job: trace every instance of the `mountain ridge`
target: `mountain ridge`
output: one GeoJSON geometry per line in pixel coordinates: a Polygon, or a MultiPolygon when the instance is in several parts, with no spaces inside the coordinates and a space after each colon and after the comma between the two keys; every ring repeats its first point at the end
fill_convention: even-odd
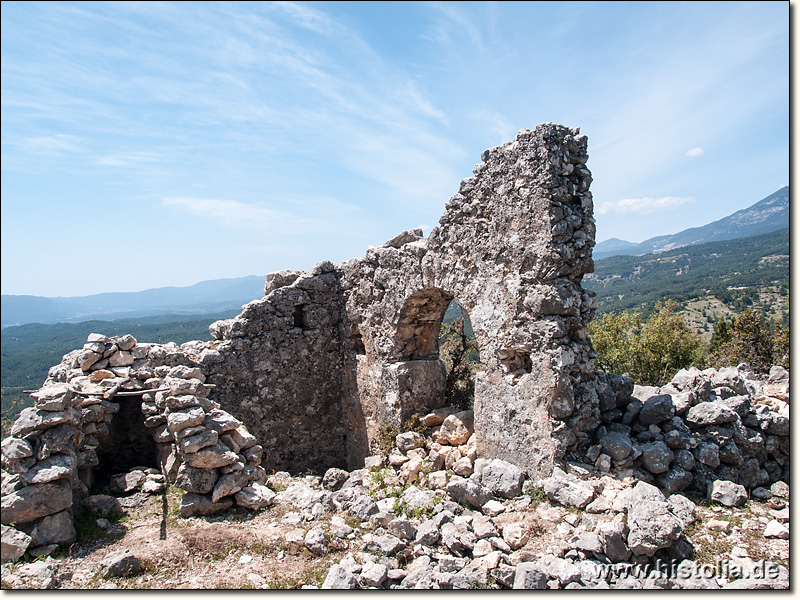
{"type": "Polygon", "coordinates": [[[263,295],[264,276],[253,275],[242,277],[203,281],[191,286],[154,288],[137,292],[111,292],[79,297],[45,297],[26,295],[2,295],[2,327],[32,323],[52,324],[85,321],[97,319],[108,320],[163,315],[201,315],[235,309],[263,295]]]}
{"type": "Polygon", "coordinates": [[[691,245],[749,237],[789,227],[789,186],[785,186],[747,208],[735,212],[728,216],[705,225],[686,229],[677,233],[653,237],[638,244],[615,238],[596,244],[593,253],[593,258],[597,260],[615,256],[634,256],[667,251],[691,245]]]}

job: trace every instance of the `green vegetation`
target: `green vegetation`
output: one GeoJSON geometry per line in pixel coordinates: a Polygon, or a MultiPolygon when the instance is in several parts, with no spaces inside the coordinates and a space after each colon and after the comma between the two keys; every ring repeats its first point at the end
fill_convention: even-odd
{"type": "Polygon", "coordinates": [[[0,413],[0,425],[2,428],[2,439],[8,436],[14,421],[21,411],[25,408],[33,406],[33,400],[27,395],[23,393],[24,387],[17,387],[13,388],[2,388],[2,410],[0,413]]]}
{"type": "MultiPolygon", "coordinates": [[[[761,313],[747,310],[740,315],[719,322],[710,345],[705,343],[698,334],[690,329],[681,315],[677,313],[678,305],[673,299],[656,305],[655,311],[646,320],[638,311],[609,312],[601,315],[589,325],[588,331],[598,356],[598,367],[604,371],[631,376],[637,384],[658,386],[663,385],[680,369],[695,366],[699,368],[730,366],[745,362],[756,372],[767,373],[772,365],[778,364],[789,368],[789,328],[761,313]]],[[[788,310],[785,318],[788,323],[788,310]]]]}
{"type": "Polygon", "coordinates": [[[446,398],[447,404],[465,410],[472,409],[474,401],[475,376],[480,369],[480,364],[477,343],[470,324],[466,316],[460,316],[448,322],[443,321],[440,332],[439,355],[447,370],[446,389],[446,398]]]}
{"type": "Polygon", "coordinates": [[[377,453],[384,457],[387,457],[395,445],[397,436],[400,432],[395,427],[390,424],[386,424],[379,429],[377,444],[377,453]]]}
{"type": "MultiPolygon", "coordinates": [[[[103,518],[107,520],[110,524],[117,524],[124,521],[124,515],[117,513],[102,514],[102,513],[85,509],[78,514],[74,520],[74,525],[76,533],[76,542],[79,544],[85,544],[109,535],[109,532],[101,528],[97,523],[98,519],[103,518]]],[[[120,537],[118,534],[111,537],[120,537]]]]}
{"type": "Polygon", "coordinates": [[[542,502],[547,500],[548,498],[542,486],[540,485],[535,485],[531,479],[525,482],[523,489],[523,493],[530,496],[533,506],[535,506],[542,502]]]}
{"type": "Polygon", "coordinates": [[[734,316],[729,320],[721,320],[717,327],[711,345],[710,363],[715,366],[731,365],[746,361],[755,372],[768,372],[772,365],[780,365],[789,368],[789,327],[766,317],[762,314],[748,309],[738,316],[734,316]]]}
{"type": "Polygon", "coordinates": [[[596,320],[589,325],[589,333],[602,370],[629,375],[640,385],[663,385],[678,369],[691,366],[702,368],[728,366],[746,362],[757,372],[767,372],[774,363],[789,367],[789,323],[788,300],[789,266],[789,229],[784,229],[764,235],[686,247],[663,253],[640,256],[617,256],[596,261],[594,274],[585,276],[583,286],[597,293],[598,305],[596,320]]]}
{"type": "Polygon", "coordinates": [[[403,432],[408,432],[412,431],[420,434],[424,434],[427,430],[427,427],[424,426],[421,421],[420,415],[415,413],[403,424],[403,432]]]}
{"type": "Polygon", "coordinates": [[[607,371],[631,376],[639,385],[663,385],[680,369],[704,362],[704,345],[699,336],[688,327],[682,317],[676,313],[677,303],[671,300],[656,305],[656,311],[644,322],[638,312],[626,311],[620,314],[606,313],[589,325],[589,334],[598,356],[599,366],[607,371]]]}

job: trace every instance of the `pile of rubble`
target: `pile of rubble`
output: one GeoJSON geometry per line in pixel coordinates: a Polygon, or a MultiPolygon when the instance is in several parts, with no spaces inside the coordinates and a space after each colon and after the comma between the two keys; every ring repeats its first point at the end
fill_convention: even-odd
{"type": "MultiPolygon", "coordinates": [[[[692,560],[693,549],[683,533],[694,520],[697,505],[677,492],[667,496],[662,491],[632,475],[613,476],[587,464],[570,463],[547,478],[529,481],[521,470],[506,461],[475,458],[470,411],[456,412],[445,407],[421,418],[429,427],[425,435],[413,431],[400,434],[388,455],[368,457],[366,468],[349,472],[330,468],[323,477],[308,476],[298,481],[281,472],[271,477],[268,484],[285,489],[276,495],[276,503],[291,503],[301,512],[288,514],[283,520],[298,527],[285,533],[286,542],[322,555],[339,540],[360,540],[359,549],[330,568],[322,588],[442,589],[486,587],[533,589],[558,588],[768,588],[788,586],[788,573],[784,567],[769,562],[772,577],[761,577],[758,563],[745,556],[735,558],[736,576],[730,581],[720,580],[692,560]],[[556,545],[536,547],[534,537],[545,537],[542,523],[563,535],[556,545]],[[329,526],[300,527],[329,515],[329,526]]],[[[748,498],[745,488],[729,481],[713,481],[706,500],[726,506],[739,506],[748,498]]],[[[788,496],[788,486],[782,481],[771,486],[776,495],[788,496]]],[[[766,526],[765,535],[782,526],[777,517],[766,526]]],[[[780,521],[788,521],[788,509],[779,513],[780,521]]],[[[764,489],[761,497],[773,493],[764,489]]]]}
{"type": "Polygon", "coordinates": [[[715,479],[737,482],[749,490],[789,478],[789,373],[781,367],[775,365],[767,378],[754,374],[745,363],[737,367],[681,370],[663,387],[634,386],[630,379],[614,375],[597,374],[602,425],[595,432],[595,445],[589,448],[585,459],[604,471],[632,470],[638,479],[653,483],[667,494],[685,490],[704,495],[715,479]]]}
{"type": "MultiPolygon", "coordinates": [[[[258,526],[275,532],[277,544],[288,552],[338,556],[321,583],[322,588],[439,589],[502,588],[523,589],[718,589],[788,588],[788,570],[777,563],[760,560],[741,546],[725,557],[724,574],[698,561],[688,536],[697,516],[715,509],[740,506],[749,498],[744,486],[723,480],[714,480],[705,498],[666,493],[638,478],[634,469],[609,473],[593,465],[568,462],[547,478],[530,479],[517,467],[502,460],[476,457],[471,412],[446,407],[423,416],[414,424],[418,430],[398,434],[385,454],[368,457],[364,468],[352,471],[330,468],[321,476],[294,476],[282,471],[268,477],[261,498],[259,508],[269,507],[270,520],[258,526]]],[[[732,527],[731,521],[702,519],[709,529],[723,529],[732,542],[741,538],[739,529],[757,527],[758,536],[788,552],[788,485],[781,481],[752,491],[752,498],[770,499],[769,504],[751,503],[747,522],[732,527]]],[[[138,490],[155,492],[155,486],[145,489],[156,473],[135,469],[112,480],[112,487],[122,495],[138,490]]],[[[119,509],[126,499],[90,495],[87,505],[99,514],[119,509]]],[[[4,577],[25,587],[29,569],[21,567],[4,577]]],[[[50,585],[57,585],[58,562],[49,564],[50,585]]],[[[116,550],[101,560],[103,565],[119,553],[128,562],[136,557],[116,550]]],[[[265,581],[250,573],[247,585],[265,581]]],[[[193,515],[188,521],[201,523],[209,517],[193,515]]],[[[247,492],[246,487],[234,496],[238,504],[247,492]]],[[[4,537],[4,552],[14,541],[4,537]]]]}

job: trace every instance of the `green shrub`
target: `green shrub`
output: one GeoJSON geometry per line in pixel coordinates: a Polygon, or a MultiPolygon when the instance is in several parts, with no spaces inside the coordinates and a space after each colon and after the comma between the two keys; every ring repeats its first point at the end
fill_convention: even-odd
{"type": "Polygon", "coordinates": [[[703,364],[707,350],[699,335],[690,329],[681,316],[676,311],[678,304],[674,301],[669,300],[657,304],[653,313],[643,323],[639,312],[625,311],[619,314],[605,313],[600,319],[589,324],[588,330],[594,348],[598,355],[598,366],[605,371],[631,376],[638,385],[664,386],[679,369],[703,364]]]}
{"type": "Polygon", "coordinates": [[[736,365],[745,361],[756,372],[767,373],[773,365],[789,366],[789,328],[767,317],[763,314],[748,309],[739,315],[719,322],[711,344],[712,351],[708,362],[717,367],[736,365]]]}
{"type": "Polygon", "coordinates": [[[548,498],[542,486],[538,485],[535,485],[533,481],[529,480],[525,482],[523,489],[523,493],[531,497],[532,503],[537,504],[547,500],[548,498]]]}
{"type": "Polygon", "coordinates": [[[447,404],[466,410],[473,409],[475,380],[476,374],[481,368],[476,337],[466,330],[466,318],[462,317],[447,323],[442,323],[440,333],[440,346],[439,355],[447,370],[446,389],[446,398],[447,404]]]}
{"type": "Polygon", "coordinates": [[[387,457],[396,444],[396,436],[400,433],[397,428],[389,424],[386,424],[379,429],[377,444],[377,450],[380,455],[387,457]]]}

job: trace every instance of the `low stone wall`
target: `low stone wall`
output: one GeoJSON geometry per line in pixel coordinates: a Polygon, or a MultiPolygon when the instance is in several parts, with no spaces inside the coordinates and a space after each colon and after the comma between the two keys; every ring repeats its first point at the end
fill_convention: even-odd
{"type": "Polygon", "coordinates": [[[773,367],[768,376],[753,373],[746,364],[735,367],[701,370],[694,368],[681,370],[667,385],[659,388],[633,385],[632,380],[614,375],[601,374],[597,376],[602,425],[594,433],[595,443],[582,458],[607,471],[630,470],[637,479],[653,483],[669,494],[685,490],[705,494],[715,480],[730,481],[752,489],[789,478],[790,441],[789,412],[789,373],[781,367],[773,367]]]}

